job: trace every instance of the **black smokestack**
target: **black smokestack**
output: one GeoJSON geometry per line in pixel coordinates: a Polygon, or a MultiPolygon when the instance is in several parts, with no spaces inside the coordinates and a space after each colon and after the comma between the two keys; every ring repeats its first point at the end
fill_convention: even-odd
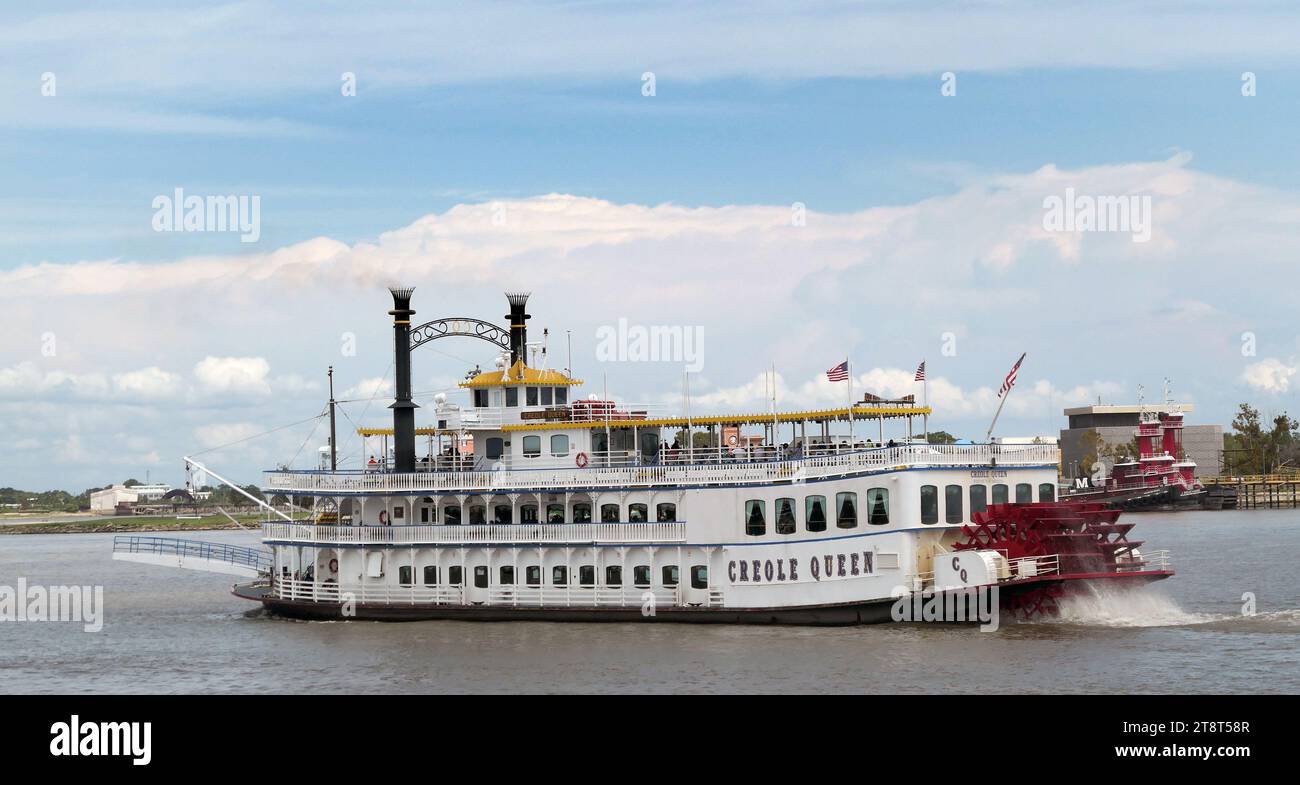
{"type": "Polygon", "coordinates": [[[510,326],[511,366],[521,358],[526,359],[526,322],[531,316],[524,311],[530,292],[507,292],[506,295],[510,305],[510,312],[507,317],[510,326]]]}
{"type": "Polygon", "coordinates": [[[410,316],[416,312],[409,307],[413,288],[390,288],[395,307],[388,313],[394,317],[396,400],[390,407],[393,411],[395,442],[395,472],[415,472],[415,416],[414,409],[419,407],[411,401],[410,316]]]}

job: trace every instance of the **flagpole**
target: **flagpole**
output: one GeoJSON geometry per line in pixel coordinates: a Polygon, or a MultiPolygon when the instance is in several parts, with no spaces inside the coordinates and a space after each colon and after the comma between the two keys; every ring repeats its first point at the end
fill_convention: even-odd
{"type": "Polygon", "coordinates": [[[854,446],[854,419],[852,411],[853,407],[852,376],[851,360],[846,357],[846,369],[848,372],[847,385],[848,399],[849,439],[849,450],[852,451],[854,446]]]}
{"type": "MultiPolygon", "coordinates": [[[[929,409],[928,394],[928,368],[922,378],[924,405],[927,410],[929,409]]],[[[928,432],[928,413],[923,415],[923,426],[925,443],[929,445],[928,432]]],[[[925,367],[925,360],[923,357],[922,366],[925,367]]]]}
{"type": "Polygon", "coordinates": [[[1001,400],[1001,401],[986,435],[986,443],[991,443],[991,435],[1005,403],[1010,394],[1011,390],[1008,390],[1001,400]]]}

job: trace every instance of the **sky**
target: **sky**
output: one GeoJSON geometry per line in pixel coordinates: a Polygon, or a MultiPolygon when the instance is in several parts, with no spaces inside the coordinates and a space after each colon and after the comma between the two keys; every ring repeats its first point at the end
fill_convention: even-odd
{"type": "MultiPolygon", "coordinates": [[[[1300,250],[1300,155],[1294,142],[1300,94],[1300,13],[1288,3],[1030,3],[981,3],[257,3],[49,3],[0,9],[0,487],[79,490],[134,478],[183,483],[183,455],[196,455],[242,483],[279,464],[310,465],[321,442],[326,367],[334,366],[344,454],[355,463],[362,450],[351,427],[388,425],[393,382],[389,285],[415,285],[416,320],[465,315],[502,323],[505,290],[531,290],[532,339],[549,329],[548,365],[573,368],[582,390],[678,411],[688,365],[692,412],[766,411],[773,372],[779,408],[804,409],[845,400],[823,372],[848,356],[857,393],[922,394],[913,371],[926,360],[933,427],[981,440],[998,405],[997,389],[1017,356],[1029,353],[996,430],[1001,436],[1056,434],[1067,406],[1158,400],[1167,377],[1175,399],[1196,405],[1188,422],[1228,424],[1241,401],[1267,412],[1296,411],[1300,345],[1294,282],[1300,250]],[[256,199],[255,232],[159,223],[179,188],[183,196],[256,199]],[[696,354],[635,361],[601,343],[618,325],[673,328],[695,337],[696,354]],[[1123,202],[1133,220],[1101,229],[1076,197],[1123,202]],[[1052,205],[1070,200],[1071,224],[1052,223],[1052,205]]],[[[491,367],[493,347],[466,338],[421,346],[413,359],[419,419],[474,366],[491,367]]]]}

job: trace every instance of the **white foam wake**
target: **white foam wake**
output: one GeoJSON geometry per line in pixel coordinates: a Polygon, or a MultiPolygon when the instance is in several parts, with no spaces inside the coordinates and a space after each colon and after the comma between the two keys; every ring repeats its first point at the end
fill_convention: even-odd
{"type": "Polygon", "coordinates": [[[1115,627],[1154,627],[1202,624],[1223,620],[1228,617],[1218,614],[1194,613],[1183,610],[1174,600],[1151,586],[1133,587],[1118,587],[1103,585],[1088,585],[1057,602],[1060,611],[1057,623],[1115,627]]]}

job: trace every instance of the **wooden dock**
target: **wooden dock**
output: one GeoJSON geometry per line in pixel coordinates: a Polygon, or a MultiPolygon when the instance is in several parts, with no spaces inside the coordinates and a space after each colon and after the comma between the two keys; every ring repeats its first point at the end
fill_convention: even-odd
{"type": "Polygon", "coordinates": [[[1218,491],[1225,494],[1236,492],[1236,509],[1300,508],[1300,474],[1279,474],[1273,475],[1229,476],[1200,479],[1209,492],[1218,491]]]}

